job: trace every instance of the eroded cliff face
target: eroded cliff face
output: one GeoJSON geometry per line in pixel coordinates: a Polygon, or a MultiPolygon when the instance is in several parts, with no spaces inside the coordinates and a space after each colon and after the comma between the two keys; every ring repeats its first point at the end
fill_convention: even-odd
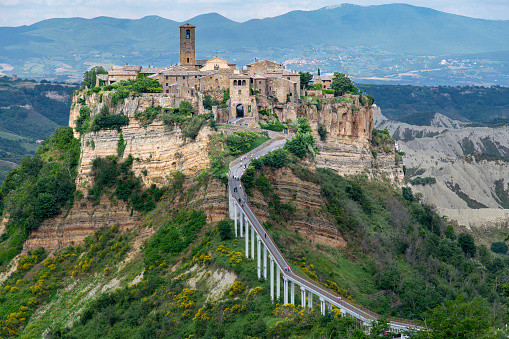
{"type": "MultiPolygon", "coordinates": [[[[276,169],[265,167],[262,171],[274,188],[274,193],[280,197],[280,202],[284,204],[289,204],[296,208],[296,212],[291,218],[289,225],[292,229],[298,230],[301,236],[311,240],[316,243],[338,247],[342,247],[346,246],[346,242],[338,231],[329,215],[323,211],[323,207],[326,203],[325,199],[321,196],[321,190],[320,185],[302,180],[297,176],[288,168],[276,169]]],[[[269,219],[269,208],[266,199],[260,191],[254,189],[254,196],[249,199],[250,207],[261,222],[265,221],[269,219]]]]}
{"type": "MultiPolygon", "coordinates": [[[[143,128],[133,116],[136,110],[154,104],[146,96],[136,98],[127,100],[124,106],[131,117],[129,125],[121,128],[121,132],[110,130],[88,133],[81,138],[81,158],[76,185],[86,196],[94,181],[91,176],[92,160],[97,157],[117,156],[119,140],[121,133],[126,147],[120,159],[125,159],[130,153],[135,159],[132,166],[135,175],[141,178],[145,187],[152,185],[163,186],[168,185],[169,175],[174,171],[179,171],[185,174],[187,187],[195,185],[195,195],[187,206],[198,209],[203,208],[207,215],[209,223],[224,219],[227,214],[227,194],[226,187],[219,179],[211,178],[197,182],[196,177],[209,166],[208,150],[209,138],[214,132],[208,127],[203,127],[195,140],[184,139],[181,130],[177,127],[170,131],[158,118],[151,124],[143,128]]],[[[25,251],[42,246],[51,250],[82,243],[84,238],[92,233],[99,227],[117,225],[122,229],[132,228],[143,222],[137,212],[132,210],[121,201],[112,202],[108,197],[103,196],[98,206],[93,206],[86,198],[75,201],[74,206],[68,213],[46,221],[29,237],[24,246],[25,251]]],[[[100,102],[96,94],[85,98],[94,115],[98,113],[106,100],[100,102]]],[[[76,102],[72,106],[70,121],[73,126],[81,105],[76,102]]]]}
{"type": "Polygon", "coordinates": [[[402,166],[395,162],[394,152],[383,152],[378,154],[375,160],[372,154],[370,144],[373,127],[373,115],[371,107],[360,105],[358,96],[349,95],[350,101],[338,102],[334,99],[322,100],[321,110],[314,105],[301,105],[298,110],[298,116],[307,118],[310,122],[314,137],[320,147],[320,154],[316,157],[317,167],[324,167],[332,169],[341,175],[350,175],[364,173],[371,178],[388,179],[394,184],[400,186],[404,184],[404,177],[402,166]],[[321,124],[327,132],[327,137],[325,141],[321,140],[317,130],[321,124]]]}

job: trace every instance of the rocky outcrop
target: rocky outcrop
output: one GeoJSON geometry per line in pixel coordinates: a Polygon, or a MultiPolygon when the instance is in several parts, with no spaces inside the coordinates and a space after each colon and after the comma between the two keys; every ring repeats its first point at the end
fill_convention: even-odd
{"type": "MultiPolygon", "coordinates": [[[[136,119],[131,118],[130,124],[122,128],[121,132],[125,143],[125,147],[122,157],[126,158],[130,153],[135,160],[132,167],[136,175],[142,178],[146,186],[150,186],[153,182],[159,186],[167,183],[167,177],[173,171],[180,171],[189,177],[194,177],[209,166],[208,147],[209,137],[213,131],[207,127],[202,128],[195,140],[184,139],[178,126],[171,131],[159,120],[155,120],[152,124],[146,127],[141,126],[136,119]]],[[[92,132],[83,136],[81,143],[81,163],[78,178],[78,187],[84,188],[91,183],[90,172],[93,159],[97,157],[116,156],[120,134],[116,129],[106,131],[92,132]]]]}
{"type": "MultiPolygon", "coordinates": [[[[346,242],[338,231],[333,222],[323,210],[323,206],[327,203],[321,195],[321,190],[319,185],[306,181],[302,180],[293,173],[290,168],[274,169],[265,167],[263,171],[267,178],[273,186],[275,194],[279,195],[281,203],[285,204],[289,204],[296,208],[295,214],[291,216],[290,227],[296,230],[304,237],[318,243],[338,247],[342,247],[346,246],[346,242]]],[[[267,200],[260,191],[254,189],[254,196],[249,198],[250,206],[258,219],[262,222],[268,220],[269,216],[269,210],[267,200]]]]}
{"type": "Polygon", "coordinates": [[[135,211],[132,213],[122,201],[113,202],[104,195],[99,204],[94,206],[85,199],[76,201],[73,208],[67,213],[51,219],[45,220],[38,228],[33,231],[28,239],[24,244],[23,251],[36,249],[42,247],[51,252],[58,249],[81,244],[86,237],[91,234],[100,227],[117,225],[122,229],[128,229],[133,227],[138,224],[139,214],[135,211]]]}
{"type": "Polygon", "coordinates": [[[373,113],[369,106],[360,105],[358,96],[348,95],[341,102],[336,99],[322,100],[320,109],[315,105],[302,104],[298,110],[298,116],[306,117],[310,122],[315,139],[320,147],[320,154],[316,157],[317,167],[324,167],[332,169],[341,175],[350,175],[364,173],[372,178],[387,178],[395,185],[403,185],[404,177],[401,164],[396,163],[394,152],[380,153],[375,160],[371,151],[370,141],[373,128],[373,113]],[[317,130],[321,125],[327,132],[326,140],[321,140],[317,130]]]}

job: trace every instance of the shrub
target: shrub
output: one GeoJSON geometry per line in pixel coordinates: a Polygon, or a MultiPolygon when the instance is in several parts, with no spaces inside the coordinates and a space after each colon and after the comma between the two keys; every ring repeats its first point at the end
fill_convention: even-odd
{"type": "Polygon", "coordinates": [[[222,241],[233,239],[234,237],[234,233],[232,225],[233,221],[229,219],[227,220],[223,220],[219,221],[217,226],[220,237],[222,241]]]}
{"type": "Polygon", "coordinates": [[[326,141],[327,137],[327,131],[324,124],[320,124],[318,128],[318,132],[321,141],[326,141]]]}
{"type": "Polygon", "coordinates": [[[506,254],[507,254],[508,250],[508,245],[503,242],[495,242],[491,244],[491,251],[495,253],[506,254]]]}

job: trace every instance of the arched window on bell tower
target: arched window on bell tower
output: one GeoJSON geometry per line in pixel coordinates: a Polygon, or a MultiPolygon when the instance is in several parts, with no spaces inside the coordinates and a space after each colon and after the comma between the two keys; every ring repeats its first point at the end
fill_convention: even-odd
{"type": "Polygon", "coordinates": [[[188,28],[186,31],[186,39],[190,39],[190,31],[188,28]]]}

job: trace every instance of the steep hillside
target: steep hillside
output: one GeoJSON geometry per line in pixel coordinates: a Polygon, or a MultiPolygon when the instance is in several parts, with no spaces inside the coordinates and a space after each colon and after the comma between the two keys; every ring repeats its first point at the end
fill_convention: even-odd
{"type": "Polygon", "coordinates": [[[488,243],[500,238],[500,227],[507,228],[508,212],[508,188],[509,182],[507,177],[509,153],[509,127],[469,127],[457,121],[453,121],[438,114],[433,118],[434,126],[416,126],[386,119],[378,109],[374,115],[374,121],[376,128],[385,129],[398,141],[399,148],[406,153],[404,160],[407,180],[416,183],[411,187],[418,192],[422,193],[425,200],[437,206],[440,213],[458,221],[460,225],[470,228],[478,234],[479,239],[488,243]],[[419,184],[417,178],[434,178],[437,183],[419,184]]]}
{"type": "MultiPolygon", "coordinates": [[[[317,303],[312,311],[271,302],[268,293],[269,281],[257,278],[255,260],[248,260],[243,256],[244,240],[233,236],[233,221],[227,220],[211,223],[195,198],[203,192],[202,179],[187,182],[177,175],[161,187],[163,193],[150,211],[140,211],[134,228],[124,229],[107,220],[79,245],[75,244],[52,253],[41,248],[24,254],[10,276],[2,282],[0,293],[0,330],[3,336],[28,337],[94,338],[139,337],[199,338],[220,337],[231,338],[246,337],[275,338],[293,336],[310,337],[340,335],[347,338],[368,338],[360,324],[350,317],[340,317],[336,309],[322,317],[317,303]]],[[[253,172],[252,200],[270,233],[292,264],[292,268],[335,290],[345,298],[351,299],[384,314],[420,319],[427,317],[434,334],[443,333],[438,324],[442,301],[453,300],[444,311],[453,314],[455,307],[475,308],[476,312],[464,317],[465,322],[453,324],[455,329],[474,335],[486,334],[489,326],[498,327],[506,310],[502,303],[507,303],[496,282],[509,279],[509,262],[504,255],[493,256],[485,246],[476,247],[468,235],[458,234],[429,208],[416,202],[407,193],[404,200],[400,189],[380,181],[371,181],[363,176],[344,178],[329,170],[312,168],[309,155],[300,160],[294,156],[295,145],[286,150],[285,160],[278,162],[261,159],[245,173],[253,172]],[[476,323],[473,328],[465,323],[476,323]],[[428,307],[435,309],[426,313],[428,307]]],[[[375,338],[386,330],[383,321],[375,325],[369,338],[375,338]]],[[[111,193],[106,193],[101,203],[117,209],[111,193]]],[[[108,189],[114,193],[123,181],[117,181],[108,189]]],[[[119,171],[129,165],[127,158],[119,162],[119,171]]]]}

